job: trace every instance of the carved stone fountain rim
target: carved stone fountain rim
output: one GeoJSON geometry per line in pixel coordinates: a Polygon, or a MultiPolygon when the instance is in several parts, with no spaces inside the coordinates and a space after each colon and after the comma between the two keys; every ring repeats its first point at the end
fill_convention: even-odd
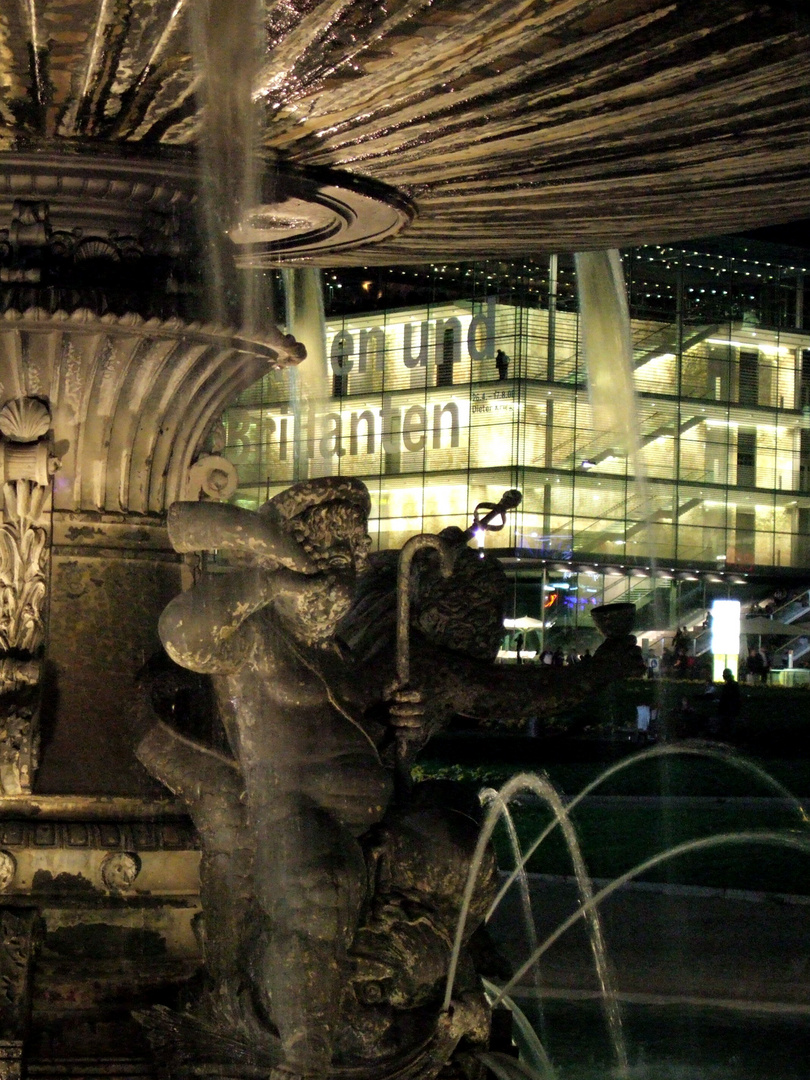
{"type": "Polygon", "coordinates": [[[59,195],[120,201],[132,199],[139,203],[154,202],[158,206],[167,206],[175,201],[189,205],[197,199],[198,173],[195,155],[163,151],[159,154],[143,154],[133,155],[99,152],[98,146],[87,147],[66,143],[57,150],[51,141],[41,149],[5,150],[0,153],[0,197],[48,199],[59,195]]]}
{"type": "Polygon", "coordinates": [[[83,326],[98,328],[100,324],[107,333],[126,335],[139,334],[145,337],[174,338],[185,341],[194,340],[263,358],[278,366],[298,363],[306,356],[305,348],[290,335],[285,334],[270,325],[257,332],[244,329],[240,330],[214,323],[188,322],[175,317],[162,320],[158,318],[146,319],[132,312],[121,316],[109,313],[100,316],[88,308],[80,308],[70,312],[62,310],[51,312],[39,307],[32,307],[22,311],[10,307],[0,314],[0,323],[14,324],[18,329],[53,330],[81,330],[83,326]]]}
{"type": "MultiPolygon", "coordinates": [[[[161,219],[170,233],[177,230],[178,219],[191,218],[200,196],[200,165],[196,152],[162,148],[160,152],[134,155],[77,140],[55,140],[41,146],[0,152],[0,218],[10,216],[15,200],[48,202],[50,219],[55,228],[98,232],[99,228],[121,234],[137,233],[148,220],[161,219]]],[[[292,166],[271,149],[263,150],[265,181],[260,204],[247,209],[241,225],[231,233],[238,265],[245,267],[271,266],[283,262],[306,261],[389,238],[407,226],[416,217],[416,206],[406,194],[379,181],[330,168],[292,166]]]]}

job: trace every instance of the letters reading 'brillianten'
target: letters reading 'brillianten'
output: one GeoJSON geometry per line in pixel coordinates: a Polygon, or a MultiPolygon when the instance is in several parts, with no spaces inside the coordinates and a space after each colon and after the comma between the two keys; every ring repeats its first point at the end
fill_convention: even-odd
{"type": "MultiPolygon", "coordinates": [[[[264,416],[262,438],[275,449],[281,462],[288,460],[294,440],[306,446],[308,458],[318,457],[325,459],[363,454],[374,455],[380,448],[387,454],[395,455],[403,452],[419,452],[427,448],[458,447],[460,443],[460,420],[458,402],[451,401],[443,404],[435,404],[430,411],[425,406],[415,405],[402,409],[386,403],[381,410],[367,409],[352,412],[345,417],[339,412],[318,413],[311,406],[298,424],[292,416],[264,416]]],[[[235,445],[251,443],[249,424],[237,424],[230,438],[235,445]]]]}

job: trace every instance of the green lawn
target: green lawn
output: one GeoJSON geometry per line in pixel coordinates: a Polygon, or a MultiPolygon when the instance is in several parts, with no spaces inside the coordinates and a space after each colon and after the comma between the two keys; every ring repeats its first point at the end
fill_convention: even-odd
{"type": "MultiPolygon", "coordinates": [[[[759,762],[741,757],[705,758],[689,754],[633,760],[594,790],[594,796],[640,796],[651,801],[636,804],[625,799],[600,799],[598,805],[585,801],[571,813],[591,876],[614,878],[661,851],[690,840],[729,832],[784,831],[810,839],[810,827],[798,807],[771,802],[783,793],[757,770],[767,772],[789,792],[810,792],[810,762],[803,760],[774,760],[759,762]],[[711,797],[712,802],[685,805],[667,796],[711,797]]],[[[643,880],[715,887],[791,893],[810,895],[810,854],[758,844],[719,847],[679,857],[643,874],[643,880]]],[[[480,765],[449,764],[446,760],[425,760],[415,769],[418,779],[442,778],[455,780],[472,795],[484,787],[500,788],[509,778],[522,771],[539,770],[526,751],[521,762],[480,765]]],[[[544,771],[568,801],[607,768],[604,762],[550,762],[544,771]]],[[[540,873],[571,874],[571,861],[557,828],[531,859],[529,869],[540,873]]],[[[513,812],[524,851],[551,818],[541,804],[522,799],[513,812]]],[[[506,834],[499,829],[495,836],[499,862],[505,870],[513,865],[506,834]]],[[[810,796],[803,800],[810,812],[810,796]]]]}
{"type": "MultiPolygon", "coordinates": [[[[628,764],[598,787],[593,794],[646,796],[665,795],[734,797],[745,796],[780,796],[780,790],[757,772],[762,771],[792,794],[810,799],[810,761],[803,759],[780,759],[760,760],[742,755],[718,758],[679,753],[675,752],[664,757],[653,757],[630,762],[632,754],[628,752],[620,759],[628,764]]],[[[607,770],[613,762],[606,761],[564,762],[544,761],[541,748],[534,750],[530,742],[525,739],[526,746],[518,761],[508,762],[496,759],[482,764],[453,763],[446,758],[426,757],[414,770],[417,779],[443,778],[498,788],[519,771],[544,772],[561,793],[571,798],[607,770]]]]}
{"type": "MultiPolygon", "coordinates": [[[[783,831],[807,839],[808,853],[762,845],[714,847],[708,850],[682,856],[644,873],[642,880],[704,886],[810,895],[810,828],[796,811],[767,804],[761,807],[731,803],[715,806],[643,805],[621,802],[614,807],[577,807],[572,816],[588,870],[592,876],[612,879],[652,856],[691,839],[744,831],[783,831]]],[[[535,872],[570,875],[573,867],[559,828],[553,831],[531,859],[529,869],[535,872]]],[[[514,816],[522,847],[525,851],[551,818],[541,806],[520,806],[514,816]]],[[[500,866],[506,870],[514,864],[505,832],[500,826],[495,837],[500,866]]]]}
{"type": "MultiPolygon", "coordinates": [[[[781,830],[810,839],[810,828],[797,809],[769,801],[792,793],[802,799],[810,812],[810,691],[762,687],[742,687],[743,711],[735,734],[739,750],[717,757],[683,753],[684,743],[668,742],[666,755],[631,761],[636,749],[629,742],[636,705],[654,694],[664,710],[687,696],[698,702],[704,688],[698,683],[652,683],[635,680],[614,688],[573,715],[554,723],[541,738],[525,738],[496,725],[488,732],[454,733],[430,743],[414,771],[416,780],[452,779],[472,797],[483,787],[499,788],[518,772],[544,772],[568,801],[618,761],[626,765],[593,791],[595,796],[663,797],[639,804],[622,799],[578,806],[572,814],[591,875],[612,879],[655,854],[689,840],[728,832],[781,830]],[[716,800],[710,804],[684,805],[667,797],[701,797],[716,800]]],[[[810,895],[810,854],[761,845],[718,847],[678,858],[644,873],[644,880],[810,895]]],[[[571,874],[571,863],[557,829],[531,860],[530,870],[553,874],[571,874]]],[[[539,804],[523,801],[514,814],[524,848],[536,837],[549,817],[539,804]]],[[[495,836],[501,866],[512,866],[505,835],[495,836]]]]}

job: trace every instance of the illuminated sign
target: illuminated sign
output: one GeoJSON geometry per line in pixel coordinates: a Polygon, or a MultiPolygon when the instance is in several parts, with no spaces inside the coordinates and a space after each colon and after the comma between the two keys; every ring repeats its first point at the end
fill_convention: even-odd
{"type": "MultiPolygon", "coordinates": [[[[302,417],[298,418],[291,414],[274,414],[264,411],[262,437],[276,452],[280,461],[286,461],[292,453],[292,444],[306,445],[309,459],[318,457],[324,460],[364,454],[373,455],[380,449],[389,454],[458,447],[460,443],[461,422],[459,401],[451,401],[432,405],[413,404],[407,407],[396,407],[387,402],[381,409],[362,408],[349,412],[330,411],[323,413],[311,404],[302,417]]],[[[234,446],[250,445],[252,441],[251,422],[232,421],[230,440],[234,446]]]]}
{"type": "Polygon", "coordinates": [[[711,610],[712,616],[712,653],[723,655],[737,655],[739,651],[741,619],[741,606],[739,601],[731,600],[715,600],[712,604],[711,610]]]}
{"type": "Polygon", "coordinates": [[[460,362],[462,340],[466,341],[467,354],[470,360],[477,361],[495,358],[495,326],[496,298],[490,295],[487,299],[485,312],[474,316],[465,315],[427,320],[389,324],[385,327],[373,326],[353,331],[344,327],[333,334],[327,333],[327,346],[332,369],[335,374],[347,374],[356,368],[357,373],[367,372],[371,357],[378,371],[384,366],[386,350],[391,336],[402,334],[402,344],[396,348],[406,368],[427,367],[431,357],[437,366],[451,360],[454,364],[460,362]]]}
{"type": "Polygon", "coordinates": [[[727,600],[714,600],[711,607],[712,627],[713,679],[719,682],[723,677],[723,671],[727,668],[735,674],[738,665],[741,623],[741,606],[739,601],[727,600]]]}

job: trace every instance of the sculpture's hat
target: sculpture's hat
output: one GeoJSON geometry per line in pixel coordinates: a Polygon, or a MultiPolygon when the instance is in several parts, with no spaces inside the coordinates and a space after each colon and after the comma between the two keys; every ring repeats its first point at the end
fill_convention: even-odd
{"type": "Polygon", "coordinates": [[[319,477],[297,483],[278,494],[262,507],[262,512],[277,515],[284,522],[288,522],[315,507],[332,502],[346,503],[358,506],[367,517],[371,508],[370,496],[365,484],[355,478],[347,477],[319,477]]]}

